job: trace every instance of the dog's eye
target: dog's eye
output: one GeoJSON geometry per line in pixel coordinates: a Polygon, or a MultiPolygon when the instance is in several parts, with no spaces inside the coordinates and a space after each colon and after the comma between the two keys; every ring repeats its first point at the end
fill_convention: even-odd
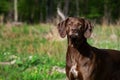
{"type": "Polygon", "coordinates": [[[81,27],[81,25],[79,25],[78,28],[79,30],[81,27]]]}
{"type": "Polygon", "coordinates": [[[72,25],[73,23],[74,22],[69,22],[68,25],[72,25]]]}

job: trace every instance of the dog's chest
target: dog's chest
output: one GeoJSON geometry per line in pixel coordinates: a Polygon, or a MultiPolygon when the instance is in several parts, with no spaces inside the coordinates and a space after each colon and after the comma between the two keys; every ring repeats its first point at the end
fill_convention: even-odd
{"type": "Polygon", "coordinates": [[[89,77],[92,71],[92,69],[91,60],[88,58],[81,55],[80,52],[72,48],[69,52],[68,50],[67,57],[67,58],[66,62],[67,60],[66,64],[68,64],[65,66],[69,67],[70,71],[69,69],[69,76],[71,76],[71,75],[77,79],[77,78],[82,77],[83,80],[88,80],[89,77]]]}

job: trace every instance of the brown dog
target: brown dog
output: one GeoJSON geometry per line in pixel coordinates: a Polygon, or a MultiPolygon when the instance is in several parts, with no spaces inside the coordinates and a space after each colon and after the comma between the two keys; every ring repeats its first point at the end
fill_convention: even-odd
{"type": "Polygon", "coordinates": [[[58,30],[60,34],[60,35],[63,39],[67,34],[68,42],[68,47],[66,57],[66,74],[69,80],[120,80],[120,51],[113,50],[107,49],[98,49],[89,45],[87,42],[87,38],[89,38],[91,34],[93,27],[90,22],[86,20],[81,18],[76,18],[70,17],[65,20],[59,23],[58,26],[58,30]]]}

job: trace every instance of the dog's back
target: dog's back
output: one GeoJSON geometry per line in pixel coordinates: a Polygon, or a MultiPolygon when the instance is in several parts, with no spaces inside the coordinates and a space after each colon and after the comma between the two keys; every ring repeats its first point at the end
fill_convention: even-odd
{"type": "Polygon", "coordinates": [[[93,80],[120,80],[120,51],[108,49],[102,49],[92,48],[94,53],[95,53],[96,57],[96,60],[94,64],[96,64],[96,69],[94,69],[95,73],[95,79],[93,80]]]}

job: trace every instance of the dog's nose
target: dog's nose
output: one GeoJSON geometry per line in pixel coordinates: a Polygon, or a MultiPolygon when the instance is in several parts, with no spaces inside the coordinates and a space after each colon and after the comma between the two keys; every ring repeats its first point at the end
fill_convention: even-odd
{"type": "Polygon", "coordinates": [[[72,29],[73,34],[74,33],[77,33],[77,29],[72,29]]]}

